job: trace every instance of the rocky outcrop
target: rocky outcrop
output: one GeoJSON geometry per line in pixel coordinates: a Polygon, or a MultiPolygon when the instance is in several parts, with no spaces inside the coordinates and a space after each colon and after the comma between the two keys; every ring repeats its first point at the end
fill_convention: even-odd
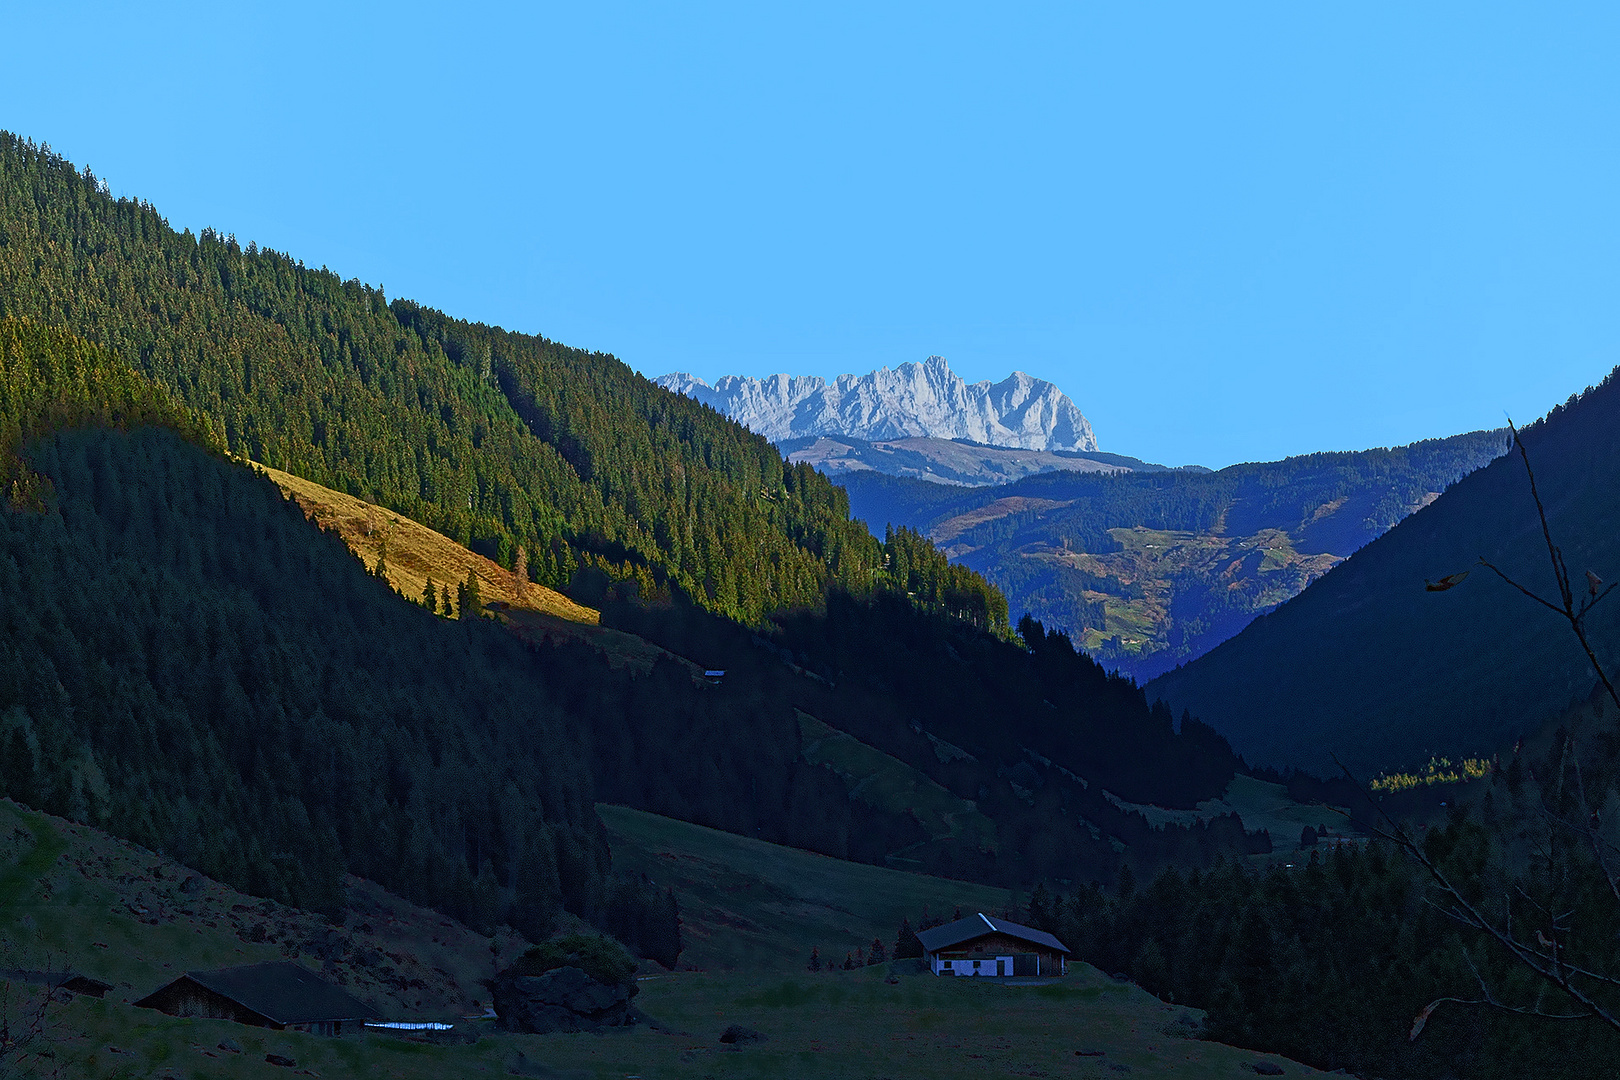
{"type": "Polygon", "coordinates": [[[690,374],[674,373],[656,379],[659,385],[699,400],[773,441],[820,435],[844,435],[866,440],[888,440],[915,437],[966,439],[993,446],[1037,450],[1097,451],[1097,443],[1089,422],[1069,398],[1053,384],[1017,371],[1003,381],[969,384],[951,371],[945,358],[933,356],[922,362],[881,369],[862,376],[842,375],[830,384],[820,377],[776,375],[763,379],[726,376],[712,386],[690,374]]]}
{"type": "Polygon", "coordinates": [[[561,967],[536,976],[521,975],[508,971],[500,973],[489,984],[493,994],[495,1011],[503,1027],[510,1031],[539,1034],[557,1031],[582,1031],[632,1025],[639,1021],[641,1015],[628,1004],[637,990],[634,982],[601,983],[578,967],[561,967]]]}

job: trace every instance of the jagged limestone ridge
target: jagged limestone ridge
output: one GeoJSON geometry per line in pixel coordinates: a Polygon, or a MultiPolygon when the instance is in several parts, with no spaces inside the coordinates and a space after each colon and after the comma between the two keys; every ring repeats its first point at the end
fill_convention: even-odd
{"type": "Polygon", "coordinates": [[[778,374],[762,379],[726,375],[712,386],[691,374],[672,373],[655,380],[662,386],[699,400],[773,441],[806,436],[839,435],[876,440],[922,436],[951,439],[961,438],[996,446],[1035,450],[1097,451],[1098,447],[1091,425],[1071,399],[1053,384],[1016,371],[1001,382],[966,383],[941,356],[931,356],[921,364],[909,363],[860,375],[842,374],[830,384],[820,377],[778,374]]]}

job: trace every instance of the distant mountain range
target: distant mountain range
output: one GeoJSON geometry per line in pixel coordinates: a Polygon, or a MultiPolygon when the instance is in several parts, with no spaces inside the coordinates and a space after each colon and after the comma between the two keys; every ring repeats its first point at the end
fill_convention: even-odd
{"type": "MultiPolygon", "coordinates": [[[[1256,616],[1282,603],[1455,482],[1503,453],[1507,435],[1501,431],[1472,433],[1393,449],[1305,455],[1278,462],[1236,465],[1220,471],[1169,469],[1113,455],[1072,455],[1063,470],[992,486],[955,487],[867,470],[845,472],[837,478],[849,493],[851,511],[880,535],[889,524],[918,529],[956,561],[978,571],[1005,593],[1013,618],[1025,613],[1070,633],[1076,643],[1105,665],[1145,681],[1193,659],[1243,629],[1256,616]]],[[[1200,698],[1193,710],[1220,708],[1200,698]]],[[[1034,458],[1034,452],[995,451],[1034,458]]]]}
{"type": "Polygon", "coordinates": [[[869,441],[897,440],[919,437],[950,440],[963,439],[990,446],[1045,451],[1097,451],[1098,445],[1090,423],[1068,396],[1051,383],[1017,371],[997,384],[986,381],[970,384],[955,374],[942,356],[932,356],[922,363],[907,363],[862,375],[842,374],[830,384],[820,377],[776,375],[761,379],[726,375],[713,385],[687,373],[670,373],[655,380],[659,385],[698,400],[774,442],[818,436],[844,436],[869,441]]]}
{"type": "Polygon", "coordinates": [[[847,489],[852,512],[881,537],[888,525],[912,528],[936,542],[952,560],[981,574],[1006,594],[1012,619],[1026,613],[1059,630],[1107,667],[1144,682],[1198,657],[1282,603],[1461,478],[1501,454],[1506,442],[1502,432],[1479,432],[1392,449],[1305,455],[1279,462],[1241,464],[1216,473],[1197,465],[1172,468],[1098,450],[1091,426],[1070,399],[1053,384],[1016,372],[1003,382],[968,384],[937,355],[925,361],[834,380],[780,375],[760,379],[726,376],[712,386],[688,374],[664,375],[658,384],[704,403],[774,442],[790,461],[809,465],[847,489]]]}

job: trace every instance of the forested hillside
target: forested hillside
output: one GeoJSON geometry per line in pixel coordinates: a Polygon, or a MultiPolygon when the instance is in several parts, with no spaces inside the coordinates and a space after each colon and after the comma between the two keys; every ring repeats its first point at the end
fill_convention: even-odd
{"type": "MultiPolygon", "coordinates": [[[[1250,762],[1331,770],[1333,753],[1362,773],[1420,766],[1430,757],[1492,756],[1591,690],[1596,676],[1559,619],[1475,563],[1483,555],[1529,588],[1556,599],[1556,588],[1523,463],[1512,453],[1473,474],[1323,577],[1313,587],[1197,661],[1150,683],[1150,694],[1192,710],[1223,732],[1250,762]],[[1427,591],[1424,582],[1467,571],[1468,578],[1447,591],[1427,591]]],[[[1522,432],[1555,539],[1578,582],[1588,567],[1602,580],[1620,579],[1620,504],[1612,495],[1620,484],[1620,383],[1612,373],[1600,386],[1570,400],[1522,432]]],[[[1620,658],[1620,605],[1611,600],[1593,610],[1589,631],[1604,663],[1620,658]]]]}
{"type": "MultiPolygon", "coordinates": [[[[580,709],[622,715],[626,721],[598,743],[603,798],[749,834],[751,773],[724,771],[741,747],[700,757],[700,746],[727,746],[754,731],[777,733],[798,709],[894,758],[968,803],[995,825],[992,845],[928,839],[910,812],[879,822],[859,805],[866,797],[858,786],[849,792],[852,812],[828,811],[827,825],[848,821],[847,856],[877,862],[885,850],[911,870],[1022,887],[1041,879],[1111,880],[1126,862],[1145,873],[1171,862],[1194,866],[1271,849],[1269,836],[1249,833],[1234,814],[1201,825],[1153,827],[1141,813],[1119,807],[1111,797],[1185,807],[1223,792],[1238,764],[1223,739],[1189,717],[1177,728],[1167,710],[1151,708],[1131,681],[1109,676],[1062,637],[1026,620],[1024,648],[916,610],[892,596],[869,603],[835,595],[824,612],[801,612],[778,619],[766,637],[682,605],[607,604],[602,621],[727,671],[719,694],[686,705],[673,669],[662,678],[662,691],[620,700],[617,689],[579,682],[580,709]],[[671,759],[666,741],[688,728],[713,732],[703,743],[683,743],[671,759]],[[685,719],[694,707],[701,709],[702,725],[685,719]]],[[[830,854],[846,850],[789,840],[830,854]]]]}
{"type": "Polygon", "coordinates": [[[0,602],[5,626],[0,713],[6,732],[6,792],[23,802],[113,829],[253,892],[322,911],[341,904],[341,875],[348,869],[487,927],[502,921],[541,930],[562,905],[589,911],[603,883],[607,862],[577,727],[534,691],[535,666],[520,644],[491,625],[451,623],[409,606],[361,569],[337,539],[319,536],[266,480],[156,432],[128,436],[94,431],[47,437],[29,458],[56,486],[56,510],[1,514],[0,602]]]}
{"type": "MultiPolygon", "coordinates": [[[[1217,1041],[1281,1053],[1319,1068],[1369,1077],[1591,1080],[1612,1076],[1620,1039],[1611,1029],[1566,1007],[1501,950],[1448,917],[1424,873],[1384,844],[1341,846],[1300,855],[1293,867],[1257,872],[1232,863],[1209,872],[1170,870],[1150,885],[1122,890],[1082,889],[1059,901],[1038,890],[1026,915],[1030,924],[1057,934],[1082,960],[1128,976],[1158,997],[1208,1010],[1204,1031],[1217,1041]],[[1481,1002],[1481,978],[1500,1002],[1536,1001],[1542,1016],[1520,1015],[1481,1002]],[[1447,1000],[1431,1014],[1424,1011],[1439,997],[1447,1000]],[[1577,1017],[1548,1020],[1547,1013],[1577,1017]]],[[[1484,857],[1514,859],[1478,818],[1459,815],[1431,831],[1426,847],[1457,880],[1475,880],[1484,857]]],[[[1574,921],[1611,971],[1616,955],[1613,923],[1602,915],[1607,889],[1597,880],[1574,921]]],[[[1508,801],[1500,783],[1493,791],[1499,807],[1508,801]]],[[[1556,758],[1536,765],[1557,774],[1556,758]]]]}
{"type": "Polygon", "coordinates": [[[1191,719],[1177,733],[1168,714],[1033,623],[1022,625],[1028,651],[899,591],[933,574],[951,603],[952,581],[968,576],[917,535],[899,530],[881,545],[895,587],[862,599],[836,590],[824,606],[781,614],[755,631],[676,597],[647,604],[633,581],[604,588],[609,622],[728,673],[714,686],[675,659],[629,668],[579,640],[532,647],[485,619],[441,620],[394,591],[253,469],[228,459],[183,404],[121,362],[63,332],[0,318],[0,425],[16,493],[5,523],[0,755],[7,792],[24,802],[108,827],[246,889],[322,910],[338,902],[340,875],[354,871],[483,927],[502,921],[539,930],[560,905],[596,918],[646,902],[645,890],[611,885],[591,801],[614,801],[828,854],[1010,884],[1060,877],[1111,879],[1125,860],[1145,871],[1172,861],[1199,863],[1267,847],[1234,817],[1203,826],[1156,828],[1103,793],[1182,806],[1221,792],[1235,767],[1226,743],[1191,719]],[[910,806],[863,797],[835,769],[806,759],[802,715],[830,723],[961,799],[990,834],[935,835],[910,806]]]}
{"type": "Polygon", "coordinates": [[[1217,472],[1182,470],[1117,474],[1047,473],[1002,486],[967,490],[871,473],[841,475],[855,514],[879,528],[886,522],[909,526],[936,540],[956,561],[981,573],[1007,596],[1014,619],[1025,613],[1070,632],[1078,644],[1106,665],[1143,681],[1204,653],[1304,587],[1455,481],[1498,456],[1506,445],[1504,432],[1479,432],[1392,449],[1304,455],[1278,462],[1235,465],[1217,472]]]}
{"type": "MultiPolygon", "coordinates": [[[[806,466],[787,467],[771,444],[700,404],[658,388],[612,356],[455,319],[299,261],[207,230],[200,236],[173,231],[150,204],[110,197],[96,179],[44,148],[0,132],[0,314],[71,329],[149,376],[204,418],[228,451],[396,509],[511,567],[519,544],[537,581],[565,589],[584,568],[639,582],[645,596],[678,590],[709,609],[749,622],[781,607],[817,603],[830,585],[861,591],[886,583],[879,544],[848,516],[846,495],[806,466]]],[[[954,612],[991,629],[1008,629],[995,591],[965,577],[918,593],[918,602],[944,605],[947,588],[960,601],[954,612]]]]}
{"type": "MultiPolygon", "coordinates": [[[[300,639],[389,702],[440,669],[446,682],[418,695],[434,707],[491,785],[534,754],[534,782],[622,802],[830,853],[880,862],[904,850],[909,865],[1009,883],[1055,873],[1112,877],[1124,843],[1143,867],[1264,847],[1236,818],[1192,829],[1155,829],[1102,794],[1183,802],[1218,793],[1234,767],[1228,747],[1195,723],[1181,727],[1037,626],[1024,629],[1035,654],[1012,645],[1004,600],[910,529],[888,530],[880,543],[845,514],[842,491],[713,412],[654,387],[611,358],[453,319],[219,236],[174,234],[148,205],[109,198],[95,180],[43,150],[10,138],[0,144],[0,300],[13,332],[156,396],[168,411],[156,418],[204,445],[300,472],[409,513],[510,564],[522,543],[534,573],[612,607],[620,624],[731,673],[719,688],[697,683],[673,660],[644,675],[620,671],[583,644],[555,646],[484,660],[460,710],[437,699],[454,683],[458,643],[387,627],[415,613],[378,615],[379,631],[423,652],[412,662],[365,659],[375,644],[362,624],[261,633],[300,639]],[[905,808],[863,802],[832,770],[804,759],[799,709],[860,739],[987,813],[998,838],[985,844],[928,836],[905,808]],[[492,751],[487,716],[523,693],[536,716],[515,748],[492,751]],[[66,324],[98,337],[104,354],[51,327],[66,324]],[[583,758],[549,758],[539,747],[576,745],[583,758]]],[[[182,566],[193,578],[220,559],[223,506],[198,504],[157,530],[163,544],[118,531],[149,491],[167,492],[166,471],[192,469],[187,448],[137,453],[115,439],[78,454],[74,425],[107,426],[90,392],[76,413],[21,406],[14,439],[39,460],[40,477],[15,469],[21,507],[35,484],[95,513],[47,512],[74,550],[103,551],[116,542],[130,566],[182,566]]],[[[263,852],[289,852],[284,868],[250,886],[318,905],[341,868],[369,874],[384,845],[358,850],[349,807],[331,809],[290,774],[258,799],[317,802],[302,812],[255,809],[216,761],[202,777],[168,772],[142,780],[154,805],[211,806],[220,839],[196,857],[227,879],[261,873],[263,852]],[[285,839],[307,817],[304,847],[285,839]]],[[[438,821],[429,863],[396,864],[399,891],[463,913],[471,906],[554,903],[590,906],[601,887],[589,844],[535,876],[537,895],[516,899],[507,815],[436,797],[405,805],[393,777],[367,780],[366,817],[438,821]],[[454,823],[475,816],[493,835],[454,823]]],[[[380,719],[329,673],[291,709],[282,683],[236,669],[252,710],[380,719]]],[[[149,696],[187,702],[146,723],[154,739],[227,746],[208,711],[229,700],[225,731],[243,715],[242,702],[163,685],[149,696]]],[[[230,626],[318,618],[321,588],[405,605],[352,563],[350,585],[301,588],[291,616],[272,608],[230,626]]],[[[178,622],[202,617],[219,582],[170,582],[178,622]]],[[[177,810],[168,820],[128,818],[132,837],[161,846],[188,845],[177,810]]],[[[66,634],[102,635],[107,613],[56,597],[66,634]]],[[[250,576],[295,556],[247,547],[229,555],[250,576]]],[[[303,733],[282,765],[293,767],[334,740],[303,733]]],[[[88,569],[65,584],[40,568],[41,595],[92,587],[88,569]]],[[[104,711],[124,708],[120,688],[87,688],[104,711]]],[[[178,649],[190,678],[206,680],[203,659],[178,649]]],[[[279,497],[245,515],[281,515],[279,497]]],[[[197,482],[244,491],[245,480],[197,482]]],[[[28,630],[16,648],[43,650],[28,630]]],[[[115,786],[141,773],[120,765],[115,786]]]]}

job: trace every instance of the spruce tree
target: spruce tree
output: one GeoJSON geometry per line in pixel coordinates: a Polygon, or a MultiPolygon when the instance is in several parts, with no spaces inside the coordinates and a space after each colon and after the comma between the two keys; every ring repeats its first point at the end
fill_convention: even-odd
{"type": "Polygon", "coordinates": [[[894,950],[894,959],[920,958],[923,954],[922,944],[911,926],[908,918],[903,918],[897,937],[894,950]]]}
{"type": "Polygon", "coordinates": [[[517,544],[514,560],[514,591],[516,604],[522,605],[525,601],[527,593],[529,571],[526,550],[522,544],[517,544]]]}
{"type": "Polygon", "coordinates": [[[1051,931],[1053,916],[1051,899],[1043,883],[1037,882],[1028,902],[1026,915],[1029,926],[1046,931],[1051,931]]]}
{"type": "Polygon", "coordinates": [[[480,594],[479,580],[475,570],[469,570],[467,579],[461,590],[460,606],[460,617],[464,619],[476,618],[482,615],[483,607],[480,594]]]}
{"type": "Polygon", "coordinates": [[[14,801],[36,807],[39,801],[35,773],[34,753],[24,730],[20,726],[12,730],[7,746],[3,774],[5,791],[14,801]]]}
{"type": "Polygon", "coordinates": [[[433,580],[430,575],[425,585],[423,592],[422,601],[425,607],[431,612],[437,613],[438,609],[438,597],[433,580]]]}

